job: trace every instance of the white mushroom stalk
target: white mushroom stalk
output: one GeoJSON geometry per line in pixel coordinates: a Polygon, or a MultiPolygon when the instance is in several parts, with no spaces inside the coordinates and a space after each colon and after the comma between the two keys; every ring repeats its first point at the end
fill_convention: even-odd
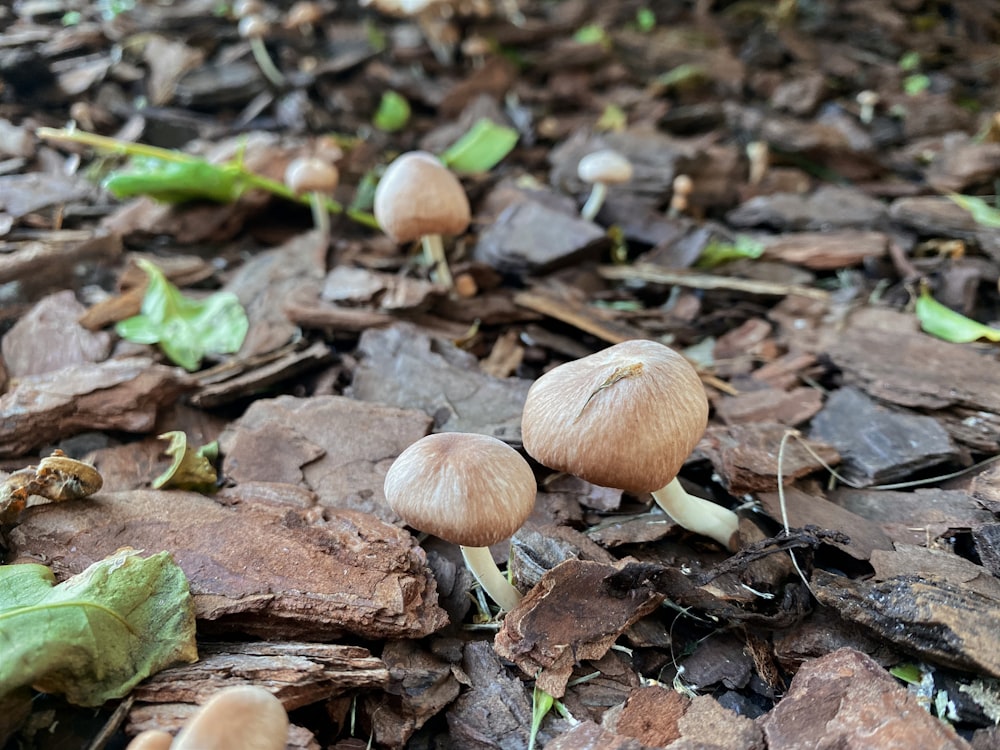
{"type": "Polygon", "coordinates": [[[632,340],[559,366],[542,375],[529,390],[522,417],[522,436],[525,450],[543,465],[578,476],[597,485],[621,489],[635,494],[652,493],[654,499],[682,528],[711,538],[728,549],[735,549],[738,541],[738,518],[733,512],[707,500],[690,495],[679,485],[676,475],[706,429],[708,410],[707,398],[697,373],[684,357],[664,345],[648,340],[632,340]]]}
{"type": "Polygon", "coordinates": [[[627,182],[633,177],[633,166],[627,158],[618,152],[608,149],[604,149],[586,155],[579,161],[577,172],[580,179],[592,185],[591,193],[581,210],[581,217],[589,221],[596,217],[606,198],[609,185],[627,182]]]}
{"type": "Polygon", "coordinates": [[[478,434],[442,433],[425,437],[403,451],[387,472],[384,487],[386,498],[393,510],[411,527],[459,545],[468,568],[487,594],[505,611],[513,609],[521,599],[521,594],[500,571],[488,548],[512,536],[528,517],[533,509],[537,488],[533,472],[525,460],[512,448],[496,438],[478,434]]]}

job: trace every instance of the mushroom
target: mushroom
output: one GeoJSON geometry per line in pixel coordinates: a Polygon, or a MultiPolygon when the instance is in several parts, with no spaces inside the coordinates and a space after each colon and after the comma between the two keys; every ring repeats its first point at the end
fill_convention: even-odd
{"type": "Polygon", "coordinates": [[[748,181],[750,185],[755,186],[760,184],[763,180],[770,165],[770,148],[766,141],[755,140],[748,143],[745,149],[749,164],[749,170],[748,181]]]}
{"type": "Polygon", "coordinates": [[[633,166],[625,156],[611,149],[603,149],[586,155],[579,161],[577,170],[578,176],[581,180],[593,185],[591,192],[581,211],[581,216],[589,221],[596,217],[606,197],[609,185],[628,182],[633,177],[633,166]]]}
{"type": "Polygon", "coordinates": [[[126,750],[170,750],[173,739],[173,737],[170,733],[160,730],[146,730],[136,735],[127,746],[126,750]]]}
{"type": "Polygon", "coordinates": [[[497,568],[488,547],[512,536],[528,517],[533,509],[537,488],[533,472],[523,457],[510,446],[491,436],[461,433],[439,433],[422,438],[403,451],[390,467],[385,478],[384,491],[389,505],[411,527],[459,545],[467,566],[487,594],[505,611],[511,610],[521,600],[521,594],[497,568]]]}
{"type": "Polygon", "coordinates": [[[870,90],[863,90],[856,95],[856,100],[859,106],[859,120],[865,124],[870,124],[874,117],[875,108],[880,101],[880,97],[877,92],[870,90]]]}
{"type": "Polygon", "coordinates": [[[690,197],[693,191],[694,184],[690,176],[683,174],[679,174],[672,180],[672,194],[668,210],[668,217],[675,218],[683,213],[687,212],[690,206],[690,197]]]}
{"type": "Polygon", "coordinates": [[[710,537],[731,550],[735,548],[738,519],[733,512],[707,500],[688,495],[675,476],[705,430],[709,406],[699,376],[685,358],[663,344],[648,340],[630,340],[556,367],[539,377],[529,390],[522,416],[522,440],[527,453],[550,468],[582,477],[592,483],[638,494],[650,492],[658,504],[683,528],[710,537]]]}
{"type": "Polygon", "coordinates": [[[255,60],[266,78],[275,86],[279,87],[283,85],[285,81],[283,74],[277,68],[267,51],[263,37],[269,32],[270,24],[262,15],[250,14],[240,18],[238,25],[239,35],[248,40],[255,60]]]}
{"type": "Polygon", "coordinates": [[[454,285],[444,252],[442,235],[456,235],[465,232],[471,219],[471,211],[465,191],[457,177],[432,154],[422,151],[411,151],[398,156],[386,169],[376,188],[374,199],[374,215],[385,233],[398,244],[421,239],[427,261],[435,267],[437,281],[450,288],[454,285]]]}
{"type": "Polygon", "coordinates": [[[320,4],[311,0],[298,0],[289,8],[284,20],[284,27],[289,30],[296,29],[305,36],[312,36],[315,26],[322,21],[325,15],[325,10],[320,4]]]}
{"type": "Polygon", "coordinates": [[[329,212],[323,201],[324,196],[333,194],[339,182],[339,172],[336,166],[323,159],[316,157],[299,157],[291,161],[286,168],[284,179],[286,186],[298,196],[308,193],[315,226],[326,236],[330,230],[329,212]]]}
{"type": "Polygon", "coordinates": [[[261,687],[249,685],[227,687],[214,694],[199,710],[177,735],[172,746],[172,750],[285,750],[289,723],[286,712],[281,703],[273,694],[261,687]]]}

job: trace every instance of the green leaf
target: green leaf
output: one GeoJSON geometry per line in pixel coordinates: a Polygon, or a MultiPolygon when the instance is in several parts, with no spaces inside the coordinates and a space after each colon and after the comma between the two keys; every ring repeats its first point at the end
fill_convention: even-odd
{"type": "Polygon", "coordinates": [[[378,109],[373,118],[373,127],[385,132],[396,132],[405,127],[410,117],[411,109],[407,100],[401,95],[394,91],[385,91],[382,96],[378,109]]]}
{"type": "Polygon", "coordinates": [[[598,24],[588,24],[578,29],[573,36],[573,41],[582,44],[600,44],[606,46],[610,44],[609,38],[604,28],[598,24]]]}
{"type": "Polygon", "coordinates": [[[1000,343],[1000,330],[983,325],[951,309],[935,300],[926,288],[921,289],[915,307],[917,317],[925,331],[944,340],[956,343],[967,343],[983,338],[1000,343]]]}
{"type": "Polygon", "coordinates": [[[949,193],[948,197],[958,205],[970,213],[976,223],[988,228],[1000,228],[1000,210],[990,204],[982,198],[954,193],[949,193]]]}
{"type": "Polygon", "coordinates": [[[146,195],[158,201],[168,203],[179,203],[196,200],[205,200],[221,203],[231,203],[238,199],[248,186],[246,175],[238,163],[215,165],[200,159],[192,158],[181,161],[167,161],[149,157],[137,157],[132,160],[129,171],[112,173],[103,181],[103,186],[118,198],[128,198],[140,195],[146,195]]]}
{"type": "Polygon", "coordinates": [[[442,154],[441,159],[445,165],[457,172],[467,174],[487,172],[509,154],[516,144],[519,138],[517,131],[511,128],[497,124],[487,118],[482,118],[475,123],[472,128],[442,154]]]}
{"type": "Polygon", "coordinates": [[[636,13],[636,25],[639,30],[644,33],[651,32],[656,26],[656,17],[653,11],[647,7],[640,7],[636,13]]]}
{"type": "Polygon", "coordinates": [[[708,75],[706,70],[702,65],[686,63],[677,66],[666,72],[656,77],[653,82],[657,86],[668,89],[675,89],[687,85],[693,84],[701,81],[707,79],[708,75]]]}
{"type": "Polygon", "coordinates": [[[140,315],[118,322],[116,332],[124,339],[138,343],[150,344],[157,343],[170,360],[190,371],[197,370],[205,354],[225,354],[239,351],[250,325],[247,317],[235,294],[221,291],[202,300],[187,298],[150,262],[140,258],[138,263],[150,279],[143,301],[140,315]]]}
{"type": "Polygon", "coordinates": [[[173,457],[172,465],[152,482],[154,489],[175,488],[207,493],[215,492],[218,488],[218,475],[212,463],[218,454],[218,442],[214,441],[194,451],[188,444],[186,434],[182,431],[173,431],[158,435],[159,439],[168,440],[169,445],[164,452],[173,457]]]}
{"type": "Polygon", "coordinates": [[[138,682],[170,665],[197,660],[194,609],[184,574],[167,551],[143,559],[136,550],[125,548],[56,586],[51,570],[37,563],[0,566],[0,693],[0,698],[26,685],[47,693],[64,693],[68,702],[93,707],[127,694],[138,682]]]}
{"type": "Polygon", "coordinates": [[[899,70],[906,72],[911,72],[917,70],[921,64],[921,57],[919,53],[915,51],[909,51],[901,57],[897,64],[899,70]]]}
{"type": "Polygon", "coordinates": [[[903,88],[905,93],[910,96],[915,96],[927,90],[931,84],[930,78],[924,74],[915,74],[906,77],[903,82],[903,88]]]}
{"type": "Polygon", "coordinates": [[[763,244],[743,235],[738,235],[734,243],[721,242],[713,240],[706,245],[698,259],[696,266],[702,269],[710,269],[731,261],[744,258],[756,259],[760,257],[765,249],[763,244]]]}
{"type": "Polygon", "coordinates": [[[623,132],[627,127],[627,114],[622,108],[614,104],[608,104],[595,124],[595,129],[600,132],[623,132]]]}

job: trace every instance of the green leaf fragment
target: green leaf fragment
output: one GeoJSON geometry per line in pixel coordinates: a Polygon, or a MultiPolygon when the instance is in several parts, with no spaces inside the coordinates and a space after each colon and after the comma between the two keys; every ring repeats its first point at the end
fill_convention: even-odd
{"type": "Polygon", "coordinates": [[[572,38],[575,42],[582,44],[597,44],[608,45],[610,41],[606,31],[600,24],[589,24],[579,28],[574,34],[572,38]]]}
{"type": "Polygon", "coordinates": [[[656,26],[656,17],[653,11],[647,7],[640,7],[636,13],[636,23],[637,27],[641,32],[646,33],[651,32],[656,26]]]}
{"type": "Polygon", "coordinates": [[[545,717],[551,709],[555,701],[554,697],[545,691],[540,689],[536,685],[533,690],[532,701],[532,715],[528,746],[528,750],[534,749],[538,732],[545,717]]]}
{"type": "Polygon", "coordinates": [[[958,205],[970,213],[976,223],[988,228],[1000,228],[1000,210],[983,199],[978,197],[953,193],[949,193],[948,197],[958,205]]]}
{"type": "Polygon", "coordinates": [[[187,298],[172,284],[154,264],[140,258],[138,262],[150,279],[139,315],[119,322],[115,330],[122,338],[136,343],[151,344],[157,343],[170,360],[190,371],[197,370],[206,354],[228,354],[238,351],[248,331],[249,323],[245,312],[234,293],[219,292],[201,300],[187,298]]]}
{"type": "Polygon", "coordinates": [[[394,91],[386,91],[381,98],[379,106],[373,118],[373,127],[385,132],[396,132],[405,127],[411,115],[411,109],[407,100],[401,95],[394,91]]]}
{"type": "Polygon", "coordinates": [[[915,305],[915,311],[923,330],[944,340],[955,343],[969,343],[984,338],[993,342],[1000,342],[1000,330],[984,325],[957,312],[935,300],[926,288],[922,288],[915,305]]]}
{"type": "Polygon", "coordinates": [[[170,665],[197,661],[194,609],[186,577],[167,551],[143,559],[136,550],[125,548],[56,586],[52,571],[40,564],[0,565],[0,698],[28,685],[47,693],[64,693],[70,703],[93,707],[127,694],[138,682],[170,665]]]}
{"type": "Polygon", "coordinates": [[[180,203],[197,200],[206,200],[224,204],[236,201],[249,186],[245,172],[238,163],[216,165],[194,157],[180,161],[167,161],[149,157],[137,157],[132,160],[130,170],[123,172],[114,172],[104,180],[103,186],[119,199],[145,195],[163,203],[180,203]]]}
{"type": "Polygon", "coordinates": [[[900,663],[890,668],[889,671],[893,676],[909,684],[920,684],[923,678],[923,673],[919,666],[911,663],[900,663]]]}
{"type": "Polygon", "coordinates": [[[497,124],[487,118],[481,118],[464,135],[444,152],[440,157],[444,164],[456,172],[470,174],[487,172],[509,154],[516,144],[519,138],[518,132],[512,128],[497,124]]]}
{"type": "Polygon", "coordinates": [[[760,257],[765,249],[763,244],[749,237],[740,235],[732,243],[713,240],[706,245],[696,263],[696,267],[703,269],[710,269],[731,261],[741,259],[755,259],[760,257]]]}
{"type": "Polygon", "coordinates": [[[168,440],[170,445],[164,451],[173,458],[172,465],[152,482],[154,489],[173,488],[208,493],[214,492],[218,487],[218,475],[212,463],[218,455],[218,444],[216,440],[194,451],[188,444],[186,434],[182,431],[173,431],[158,435],[159,439],[168,440]]]}

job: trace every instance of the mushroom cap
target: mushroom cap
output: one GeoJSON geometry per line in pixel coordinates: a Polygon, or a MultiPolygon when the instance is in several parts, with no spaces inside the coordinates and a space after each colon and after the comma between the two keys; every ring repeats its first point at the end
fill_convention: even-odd
{"type": "Polygon", "coordinates": [[[453,543],[470,547],[486,547],[512,536],[530,515],[535,501],[537,485],[531,468],[518,452],[498,439],[485,435],[461,433],[440,433],[423,437],[403,451],[388,470],[383,489],[390,506],[410,526],[453,543]]]}
{"type": "Polygon", "coordinates": [[[409,242],[427,235],[456,235],[465,232],[471,219],[470,205],[465,191],[457,177],[432,154],[420,150],[402,154],[388,166],[378,184],[374,198],[374,215],[385,233],[397,243],[409,242]]]}
{"type": "Polygon", "coordinates": [[[173,739],[173,737],[170,733],[160,730],[145,730],[134,737],[127,746],[126,750],[170,750],[173,739]]]}
{"type": "Polygon", "coordinates": [[[330,194],[335,190],[339,181],[339,172],[337,167],[322,159],[314,157],[299,157],[289,162],[285,172],[284,179],[286,186],[299,196],[304,193],[315,192],[330,194]]]}
{"type": "Polygon", "coordinates": [[[240,36],[247,39],[262,38],[270,31],[270,24],[263,16],[255,14],[242,16],[239,21],[237,28],[240,36]]]}
{"type": "Polygon", "coordinates": [[[290,7],[285,17],[285,27],[292,28],[319,23],[323,19],[325,12],[323,8],[316,2],[309,0],[299,0],[290,7]]]}
{"type": "Polygon", "coordinates": [[[708,402],[699,376],[685,358],[665,345],[649,340],[630,340],[577,360],[560,365],[539,377],[529,390],[522,416],[522,437],[525,450],[539,462],[551,468],[582,477],[592,483],[638,494],[658,490],[667,485],[676,475],[702,435],[707,425],[708,402]]]}
{"type": "Polygon", "coordinates": [[[611,149],[603,149],[589,154],[580,159],[577,170],[579,179],[589,183],[596,183],[615,184],[627,182],[632,178],[634,172],[632,163],[623,155],[611,149]]]}
{"type": "Polygon", "coordinates": [[[243,685],[225,688],[214,694],[177,735],[172,746],[173,750],[285,750],[289,723],[287,715],[281,703],[273,694],[258,686],[243,685]]]}

